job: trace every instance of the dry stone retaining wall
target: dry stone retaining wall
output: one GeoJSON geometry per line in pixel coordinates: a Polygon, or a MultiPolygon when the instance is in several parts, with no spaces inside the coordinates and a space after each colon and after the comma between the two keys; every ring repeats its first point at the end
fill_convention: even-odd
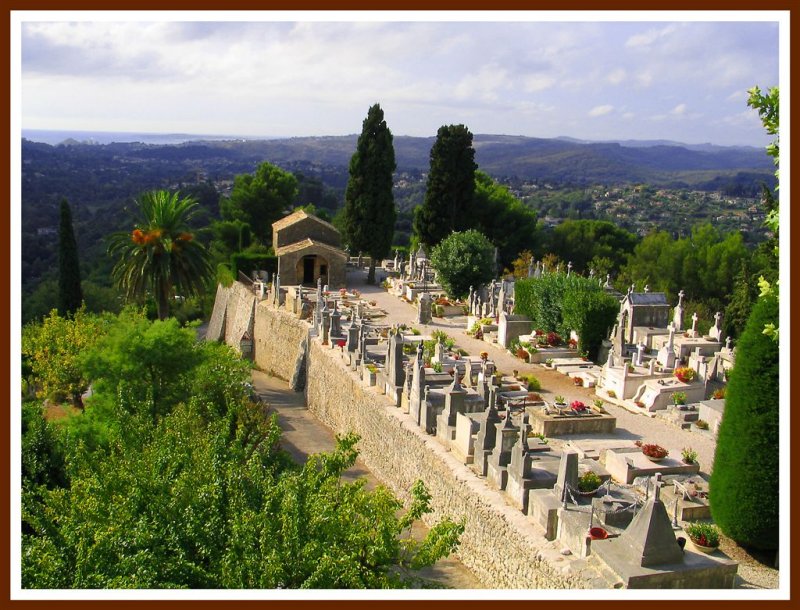
{"type": "MultiPolygon", "coordinates": [[[[408,491],[416,479],[422,479],[431,494],[433,512],[425,519],[432,523],[445,516],[466,522],[458,552],[459,559],[486,585],[493,588],[582,588],[602,585],[597,582],[597,573],[586,561],[562,556],[541,530],[522,513],[508,505],[431,436],[426,434],[373,387],[364,387],[356,373],[345,366],[339,351],[312,339],[308,351],[306,394],[308,408],[321,420],[338,433],[356,432],[361,438],[358,447],[362,460],[378,478],[403,500],[408,500],[408,491]]],[[[291,378],[304,339],[308,334],[309,325],[287,312],[275,309],[264,302],[255,305],[254,343],[255,359],[260,368],[285,379],[291,378]]],[[[236,290],[227,297],[227,318],[242,319],[232,310],[253,308],[253,304],[236,290]]]]}

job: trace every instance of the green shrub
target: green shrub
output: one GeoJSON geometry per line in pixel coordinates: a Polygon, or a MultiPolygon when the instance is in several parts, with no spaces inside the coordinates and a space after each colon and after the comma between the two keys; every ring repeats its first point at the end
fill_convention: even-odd
{"type": "Polygon", "coordinates": [[[278,268],[276,255],[257,252],[251,252],[245,251],[234,253],[231,257],[231,266],[234,277],[238,277],[238,272],[242,272],[249,277],[252,270],[265,270],[270,273],[276,273],[278,268]]]}
{"type": "Polygon", "coordinates": [[[739,544],[764,549],[776,549],[778,545],[779,518],[779,380],[778,343],[763,333],[765,323],[774,322],[778,317],[778,300],[772,296],[758,299],[754,306],[745,329],[737,344],[737,358],[727,387],[725,415],[719,428],[713,471],[709,484],[709,493],[712,516],[722,531],[739,544]]]}
{"type": "Polygon", "coordinates": [[[541,383],[538,378],[533,375],[529,375],[525,378],[527,382],[527,389],[530,393],[530,391],[537,391],[541,390],[541,383]]]}
{"type": "Polygon", "coordinates": [[[595,490],[601,486],[602,482],[601,477],[592,471],[588,471],[578,478],[578,489],[582,492],[587,492],[595,490]]]}
{"type": "Polygon", "coordinates": [[[617,299],[603,291],[595,283],[565,292],[561,306],[562,311],[563,325],[562,329],[565,337],[572,330],[576,331],[579,337],[578,350],[582,352],[582,356],[591,359],[596,359],[603,340],[608,336],[609,331],[613,326],[619,310],[619,304],[617,299]]]}

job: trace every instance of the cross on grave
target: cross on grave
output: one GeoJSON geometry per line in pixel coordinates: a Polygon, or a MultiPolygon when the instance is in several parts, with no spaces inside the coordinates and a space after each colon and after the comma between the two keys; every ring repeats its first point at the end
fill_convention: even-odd
{"type": "Polygon", "coordinates": [[[679,307],[681,307],[683,298],[685,295],[685,294],[682,288],[678,294],[679,299],[678,306],[679,307]]]}
{"type": "Polygon", "coordinates": [[[732,343],[732,338],[729,336],[727,336],[725,342],[725,346],[728,351],[732,350],[731,349],[732,343]]]}
{"type": "Polygon", "coordinates": [[[595,273],[593,268],[590,268],[589,273],[589,278],[592,279],[594,278],[594,275],[595,273]]]}
{"type": "Polygon", "coordinates": [[[570,275],[571,271],[573,265],[572,264],[570,260],[567,265],[567,277],[570,275]]]}
{"type": "Polygon", "coordinates": [[[644,287],[643,291],[646,293],[649,293],[650,291],[649,285],[647,283],[644,287]]]}
{"type": "Polygon", "coordinates": [[[697,323],[699,318],[698,317],[697,312],[694,312],[692,316],[692,334],[696,335],[697,331],[697,323]]]}
{"type": "Polygon", "coordinates": [[[610,280],[610,274],[609,272],[606,276],[606,281],[604,285],[605,288],[609,288],[611,287],[610,280]]]}

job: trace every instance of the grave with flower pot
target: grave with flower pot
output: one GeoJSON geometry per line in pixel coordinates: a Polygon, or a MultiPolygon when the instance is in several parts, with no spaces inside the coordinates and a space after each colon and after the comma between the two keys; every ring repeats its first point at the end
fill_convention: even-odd
{"type": "Polygon", "coordinates": [[[534,406],[527,409],[530,418],[532,429],[535,434],[543,434],[547,437],[554,437],[577,434],[613,434],[616,428],[616,418],[608,413],[602,413],[586,407],[582,410],[577,410],[570,407],[563,409],[558,409],[553,406],[538,407],[534,406]]]}
{"type": "Polygon", "coordinates": [[[720,554],[709,556],[695,551],[678,543],[678,535],[669,516],[664,496],[665,484],[657,474],[653,479],[649,495],[628,526],[617,537],[591,541],[591,553],[621,579],[624,587],[632,589],[676,588],[711,589],[733,588],[739,564],[720,554]]]}
{"type": "Polygon", "coordinates": [[[642,476],[651,476],[658,472],[664,475],[696,475],[699,471],[699,464],[686,464],[680,460],[680,450],[670,449],[668,454],[659,460],[655,461],[643,453],[641,447],[628,448],[608,449],[605,453],[605,467],[616,481],[625,484],[631,484],[635,478],[642,476]]]}

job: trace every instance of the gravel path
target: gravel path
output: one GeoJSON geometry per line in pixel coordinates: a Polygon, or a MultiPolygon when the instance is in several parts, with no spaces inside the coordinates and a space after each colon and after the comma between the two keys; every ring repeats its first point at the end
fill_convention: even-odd
{"type": "MultiPolygon", "coordinates": [[[[378,286],[371,286],[364,283],[366,272],[353,271],[348,274],[348,287],[358,286],[363,298],[374,301],[378,307],[387,313],[387,323],[405,323],[420,330],[424,334],[429,334],[435,330],[442,330],[453,338],[457,346],[473,355],[485,350],[503,373],[511,373],[514,369],[523,374],[533,374],[540,380],[542,388],[540,393],[550,401],[556,395],[563,395],[568,402],[578,399],[589,403],[597,398],[592,389],[575,386],[569,376],[537,364],[529,364],[523,362],[498,345],[479,340],[466,333],[466,317],[433,318],[431,325],[416,324],[416,307],[390,294],[378,286]]],[[[672,456],[679,456],[684,446],[697,450],[701,476],[708,478],[711,471],[715,449],[715,440],[710,434],[682,429],[663,420],[632,412],[620,406],[606,402],[605,409],[617,419],[616,438],[658,443],[669,449],[672,456]]],[[[774,567],[774,556],[757,556],[739,547],[732,541],[723,537],[720,550],[739,563],[736,588],[779,588],[779,572],[774,567]]],[[[562,439],[597,438],[608,438],[608,435],[571,435],[562,439]]]]}

